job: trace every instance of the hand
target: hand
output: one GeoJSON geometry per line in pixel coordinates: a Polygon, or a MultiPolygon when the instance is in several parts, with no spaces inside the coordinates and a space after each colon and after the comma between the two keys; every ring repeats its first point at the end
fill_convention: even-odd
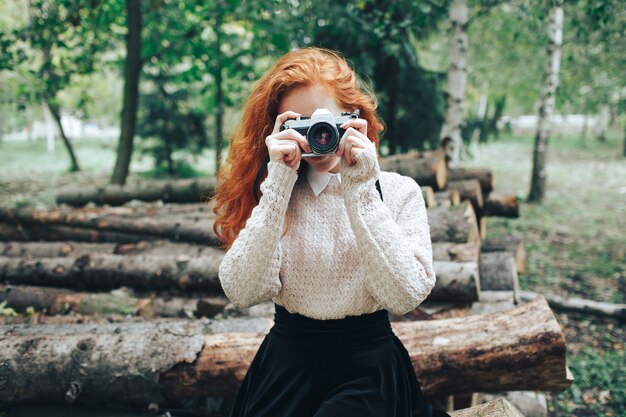
{"type": "Polygon", "coordinates": [[[341,128],[346,130],[340,141],[336,154],[340,157],[343,157],[347,165],[354,165],[356,162],[356,156],[368,149],[373,150],[375,155],[375,145],[367,136],[367,120],[358,118],[356,119],[351,119],[343,124],[341,128]]]}
{"type": "Polygon", "coordinates": [[[301,158],[301,148],[311,153],[311,149],[305,138],[294,129],[287,129],[280,132],[280,126],[286,122],[290,118],[300,117],[300,114],[292,111],[287,111],[277,116],[272,134],[266,137],[265,142],[269,152],[270,161],[274,161],[281,162],[292,168],[298,169],[301,158]]]}

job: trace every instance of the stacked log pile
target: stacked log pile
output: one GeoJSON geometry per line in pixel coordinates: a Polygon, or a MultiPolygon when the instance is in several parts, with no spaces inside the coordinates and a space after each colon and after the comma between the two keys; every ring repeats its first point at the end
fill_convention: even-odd
{"type": "MultiPolygon", "coordinates": [[[[131,186],[64,192],[57,198],[67,204],[52,210],[0,208],[0,310],[30,314],[29,318],[0,316],[0,381],[12,380],[11,389],[0,394],[0,406],[54,401],[98,405],[114,400],[125,404],[174,406],[188,400],[207,397],[228,398],[236,392],[255,351],[272,324],[273,304],[240,310],[228,302],[219,285],[218,268],[224,253],[213,230],[212,204],[198,202],[212,193],[211,181],[158,183],[135,194],[131,186]],[[123,204],[131,200],[150,200],[161,195],[160,202],[123,204]]],[[[424,304],[404,316],[391,316],[395,332],[407,347],[424,391],[434,399],[456,394],[454,409],[465,408],[462,415],[483,415],[488,408],[514,409],[501,401],[486,408],[462,399],[470,393],[509,390],[563,390],[572,382],[565,364],[565,342],[554,316],[542,297],[521,305],[516,273],[524,271],[526,258],[521,240],[510,237],[486,239],[486,215],[519,215],[513,198],[502,202],[493,191],[493,178],[488,170],[448,170],[442,152],[381,158],[381,168],[412,176],[422,187],[431,233],[437,284],[424,304]]]]}

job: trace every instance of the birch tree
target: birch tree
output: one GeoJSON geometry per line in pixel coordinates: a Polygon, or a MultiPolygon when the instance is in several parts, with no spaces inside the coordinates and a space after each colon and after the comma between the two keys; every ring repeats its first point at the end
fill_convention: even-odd
{"type": "Polygon", "coordinates": [[[448,159],[449,167],[458,167],[460,160],[460,151],[462,143],[461,130],[463,122],[463,103],[467,81],[467,60],[468,38],[467,33],[468,11],[466,0],[454,0],[450,8],[450,19],[452,26],[449,50],[450,61],[447,76],[445,120],[441,130],[440,143],[444,149],[448,159]]]}
{"type": "Polygon", "coordinates": [[[540,100],[539,104],[538,117],[533,156],[533,164],[530,191],[528,197],[528,202],[541,202],[545,194],[546,180],[546,166],[548,143],[550,132],[550,118],[554,110],[556,90],[558,86],[561,54],[563,19],[563,0],[551,0],[547,29],[548,39],[547,57],[545,65],[540,100]]]}

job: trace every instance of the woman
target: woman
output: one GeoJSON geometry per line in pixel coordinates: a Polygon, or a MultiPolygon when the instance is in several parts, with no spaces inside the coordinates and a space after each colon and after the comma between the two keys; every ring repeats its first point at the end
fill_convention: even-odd
{"type": "Polygon", "coordinates": [[[380,170],[375,152],[382,124],[375,113],[376,101],[343,58],[329,50],[306,48],[287,53],[257,82],[245,107],[242,120],[232,137],[228,161],[218,174],[214,228],[228,249],[218,273],[226,296],[236,305],[245,308],[270,299],[275,303],[274,325],[263,341],[245,377],[232,408],[231,417],[314,417],[345,416],[407,417],[448,415],[434,410],[423,397],[406,349],[390,328],[388,311],[403,315],[416,307],[427,297],[435,283],[430,236],[424,201],[419,185],[410,178],[380,170]],[[313,151],[307,139],[295,130],[282,126],[291,119],[310,115],[325,108],[338,118],[343,112],[358,112],[359,117],[350,119],[340,127],[344,132],[335,153],[302,158],[313,151]]]}

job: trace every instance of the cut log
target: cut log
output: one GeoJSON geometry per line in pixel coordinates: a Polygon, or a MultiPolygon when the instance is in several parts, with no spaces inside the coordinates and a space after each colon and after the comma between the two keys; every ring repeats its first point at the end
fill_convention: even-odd
{"type": "Polygon", "coordinates": [[[522,301],[534,300],[537,297],[544,297],[552,308],[556,310],[576,312],[616,318],[623,321],[626,320],[626,304],[617,304],[601,302],[573,297],[569,298],[562,297],[555,295],[542,295],[529,291],[520,291],[520,297],[522,301]]]}
{"type": "Polygon", "coordinates": [[[433,254],[433,259],[437,261],[469,262],[478,262],[480,254],[480,243],[478,242],[461,243],[443,242],[436,242],[432,244],[433,254]]]}
{"type": "Polygon", "coordinates": [[[471,202],[474,208],[477,213],[481,212],[483,205],[483,192],[479,181],[475,179],[467,179],[465,180],[460,180],[448,181],[447,188],[452,191],[458,191],[461,197],[461,200],[467,199],[471,202]]]}
{"type": "Polygon", "coordinates": [[[111,184],[101,187],[87,187],[67,189],[62,191],[55,197],[58,204],[65,204],[78,207],[84,206],[90,202],[99,205],[119,206],[132,200],[151,201],[159,201],[173,203],[199,202],[209,198],[213,194],[215,186],[215,179],[214,177],[180,180],[154,180],[131,183],[121,186],[111,184]]]}
{"type": "Polygon", "coordinates": [[[103,230],[126,234],[131,233],[144,237],[153,237],[164,238],[176,241],[183,241],[206,244],[213,246],[220,246],[219,240],[213,231],[213,221],[209,216],[205,219],[179,221],[162,218],[147,217],[137,218],[127,217],[120,215],[102,215],[91,213],[87,210],[71,210],[59,209],[48,211],[38,211],[26,208],[17,210],[10,208],[0,208],[0,221],[20,226],[25,225],[35,225],[39,226],[54,225],[63,225],[96,230],[103,230]]]}
{"type": "Polygon", "coordinates": [[[524,417],[524,415],[504,398],[499,398],[489,402],[465,409],[449,412],[451,417],[524,417]]]}
{"type": "Polygon", "coordinates": [[[495,216],[517,218],[519,217],[519,206],[515,194],[502,194],[491,192],[484,200],[484,204],[482,208],[482,215],[487,216],[495,216]]]}
{"type": "Polygon", "coordinates": [[[515,293],[519,291],[519,284],[516,263],[513,254],[508,251],[494,251],[480,254],[480,271],[481,289],[487,291],[511,291],[515,293]]]}
{"type": "Polygon", "coordinates": [[[36,258],[61,257],[77,257],[94,253],[129,255],[143,254],[148,255],[183,255],[191,257],[197,257],[206,255],[210,256],[217,249],[207,246],[161,240],[156,241],[142,241],[131,243],[87,243],[70,241],[56,242],[0,242],[0,256],[11,257],[36,258]]]}
{"type": "Polygon", "coordinates": [[[212,253],[205,252],[202,257],[176,256],[160,256],[140,255],[130,256],[99,254],[95,253],[78,257],[38,258],[33,259],[0,257],[0,282],[22,285],[36,285],[76,289],[109,290],[124,286],[139,289],[155,290],[168,289],[195,290],[205,292],[221,292],[221,286],[218,278],[219,266],[223,257],[223,251],[215,248],[212,253]]]}
{"type": "Polygon", "coordinates": [[[474,262],[456,262],[434,261],[434,268],[437,279],[434,287],[427,299],[431,301],[442,301],[465,302],[477,301],[480,297],[480,289],[479,270],[478,263],[474,262]]]}
{"type": "Polygon", "coordinates": [[[398,173],[412,178],[420,185],[426,185],[430,186],[435,190],[441,190],[445,188],[447,181],[447,173],[448,169],[445,154],[441,151],[434,151],[432,152],[397,155],[378,159],[381,171],[389,171],[398,173]]]}
{"type": "Polygon", "coordinates": [[[508,251],[512,253],[515,259],[518,273],[526,273],[526,250],[523,241],[519,238],[508,235],[506,236],[496,237],[485,239],[481,242],[481,252],[485,253],[501,251],[508,251]]]}
{"type": "MultiPolygon", "coordinates": [[[[218,320],[175,321],[163,319],[155,322],[106,324],[102,325],[43,326],[15,325],[0,327],[0,381],[12,381],[3,385],[0,407],[13,403],[70,402],[88,404],[92,403],[139,404],[178,402],[185,399],[234,396],[271,322],[269,318],[258,322],[263,330],[251,330],[258,333],[241,333],[232,329],[246,325],[218,325],[218,320]]],[[[471,391],[488,392],[507,390],[539,390],[560,391],[570,386],[565,361],[565,342],[560,327],[545,300],[540,298],[508,312],[452,319],[392,323],[393,330],[407,349],[424,393],[429,396],[471,391]]]]}
{"type": "Polygon", "coordinates": [[[458,168],[450,168],[448,171],[448,181],[464,180],[469,179],[476,179],[480,182],[482,191],[483,193],[488,194],[492,192],[494,188],[493,183],[493,177],[491,169],[479,168],[458,168]]]}
{"type": "Polygon", "coordinates": [[[435,194],[432,187],[428,186],[421,186],[422,193],[425,203],[426,207],[433,207],[437,206],[437,202],[435,198],[435,194]]]}
{"type": "Polygon", "coordinates": [[[461,198],[460,193],[456,190],[444,190],[435,192],[435,197],[438,206],[448,207],[455,206],[461,203],[461,198]]]}
{"type": "Polygon", "coordinates": [[[427,214],[430,228],[430,233],[432,242],[444,242],[463,243],[480,241],[480,235],[476,220],[476,216],[471,204],[468,202],[458,206],[449,208],[443,207],[437,207],[428,210],[427,214]]]}
{"type": "Polygon", "coordinates": [[[37,311],[50,315],[73,313],[84,315],[105,314],[136,314],[145,317],[213,317],[222,311],[229,302],[225,296],[217,296],[209,298],[197,299],[178,297],[155,297],[139,298],[134,296],[126,289],[115,290],[109,293],[92,293],[78,292],[62,289],[27,286],[12,286],[0,285],[0,303],[6,300],[6,306],[20,313],[24,312],[30,307],[37,311]]]}

